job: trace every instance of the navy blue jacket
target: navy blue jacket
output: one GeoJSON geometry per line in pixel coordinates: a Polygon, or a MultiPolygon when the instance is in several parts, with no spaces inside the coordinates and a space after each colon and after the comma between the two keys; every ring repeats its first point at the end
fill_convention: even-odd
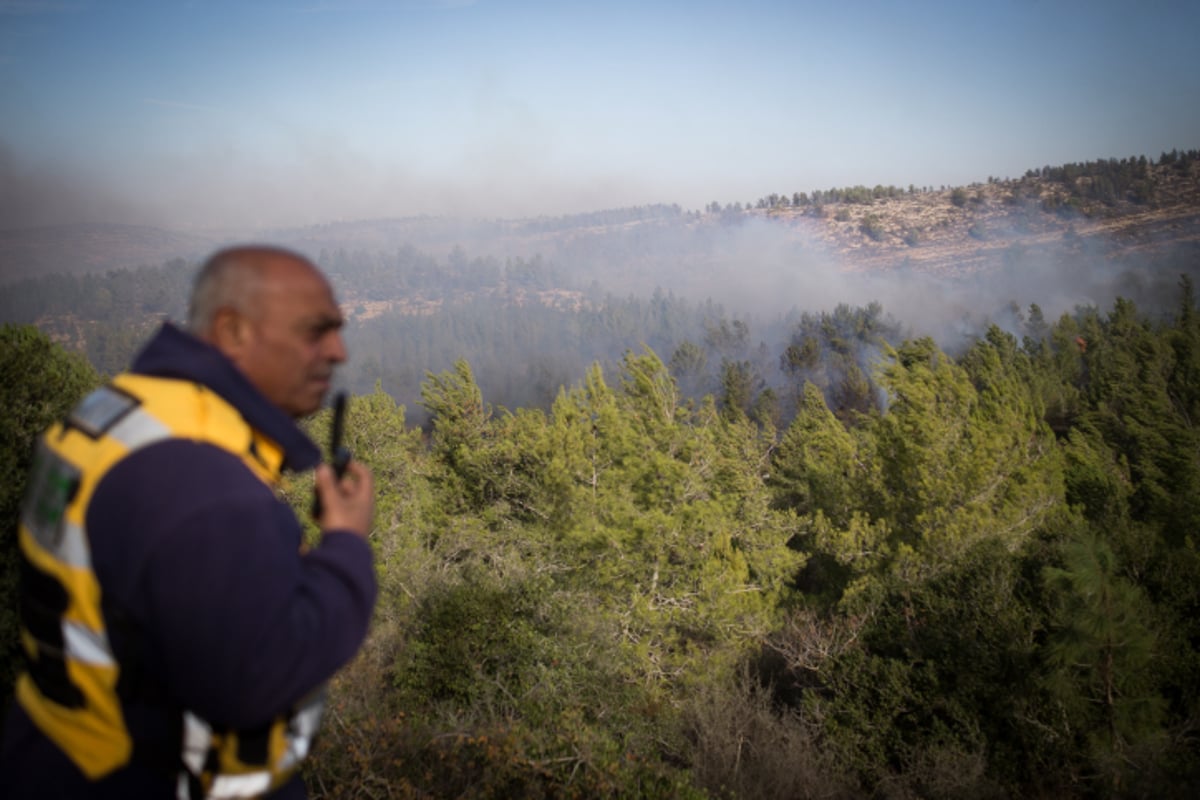
{"type": "MultiPolygon", "coordinates": [[[[319,545],[301,555],[301,528],[292,511],[232,454],[211,445],[173,439],[151,445],[128,456],[103,478],[88,508],[87,521],[93,564],[108,606],[114,606],[124,619],[109,626],[115,653],[130,653],[139,692],[124,708],[137,753],[132,764],[97,784],[88,784],[72,763],[35,729],[17,703],[12,704],[0,760],[0,797],[174,797],[177,770],[178,710],[186,707],[217,726],[252,728],[263,725],[322,683],[354,656],[366,634],[377,592],[370,546],[350,532],[326,532],[319,545]]],[[[306,470],[320,461],[320,451],[287,415],[269,403],[220,352],[169,324],[164,326],[137,357],[130,371],[144,375],[186,379],[206,385],[240,411],[248,423],[284,448],[286,470],[306,470]]],[[[272,797],[303,798],[306,792],[298,776],[272,797]]]]}

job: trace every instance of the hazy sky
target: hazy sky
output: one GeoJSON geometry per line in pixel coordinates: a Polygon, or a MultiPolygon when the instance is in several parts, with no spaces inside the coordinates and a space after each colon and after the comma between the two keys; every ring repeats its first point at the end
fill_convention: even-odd
{"type": "Polygon", "coordinates": [[[0,0],[0,227],[91,221],[151,223],[183,228],[264,226],[420,214],[465,214],[489,217],[549,215],[662,202],[695,209],[781,193],[862,184],[959,185],[995,177],[1019,177],[1028,167],[1200,147],[1200,4],[1192,0],[1002,0],[998,2],[708,2],[419,0],[0,0]]]}

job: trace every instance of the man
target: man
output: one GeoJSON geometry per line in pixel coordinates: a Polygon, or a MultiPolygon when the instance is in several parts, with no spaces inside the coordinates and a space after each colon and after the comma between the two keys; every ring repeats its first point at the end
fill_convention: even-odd
{"type": "Polygon", "coordinates": [[[340,480],[325,463],[316,467],[322,541],[302,554],[300,524],[274,491],[284,471],[313,468],[321,454],[294,421],[319,409],[336,365],[345,360],[340,312],[326,278],[303,256],[273,247],[246,246],[219,251],[200,269],[191,298],[187,332],[166,323],[129,369],[83,401],[66,421],[51,428],[40,443],[20,524],[22,563],[22,637],[29,665],[19,678],[0,763],[0,796],[8,798],[91,797],[305,797],[298,770],[319,724],[325,683],[361,647],[377,595],[368,536],[374,509],[372,474],[353,460],[340,480]]]}

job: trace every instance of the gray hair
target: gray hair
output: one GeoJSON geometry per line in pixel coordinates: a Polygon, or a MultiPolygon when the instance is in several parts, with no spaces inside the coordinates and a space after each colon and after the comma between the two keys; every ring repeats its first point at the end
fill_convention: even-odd
{"type": "Polygon", "coordinates": [[[216,252],[203,264],[195,277],[189,302],[187,321],[188,330],[198,336],[208,332],[218,312],[224,308],[232,308],[244,314],[250,313],[255,304],[266,266],[269,261],[282,257],[308,263],[303,256],[282,248],[267,246],[246,245],[226,248],[216,252]]]}

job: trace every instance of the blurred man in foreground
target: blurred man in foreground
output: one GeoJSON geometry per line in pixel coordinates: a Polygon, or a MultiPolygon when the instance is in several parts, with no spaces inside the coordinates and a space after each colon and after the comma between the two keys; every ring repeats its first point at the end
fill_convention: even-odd
{"type": "Polygon", "coordinates": [[[327,281],[307,258],[279,248],[247,246],[217,252],[199,271],[191,298],[187,332],[166,323],[124,373],[86,398],[64,422],[51,428],[40,442],[20,523],[22,640],[29,662],[20,677],[0,759],[0,796],[11,798],[82,797],[306,797],[298,770],[320,722],[326,681],[362,646],[377,594],[368,535],[374,510],[372,474],[355,460],[339,480],[295,422],[320,408],[335,366],[347,358],[340,333],[343,319],[327,281]],[[315,467],[322,542],[302,555],[300,523],[274,492],[283,473],[315,467]]]}

